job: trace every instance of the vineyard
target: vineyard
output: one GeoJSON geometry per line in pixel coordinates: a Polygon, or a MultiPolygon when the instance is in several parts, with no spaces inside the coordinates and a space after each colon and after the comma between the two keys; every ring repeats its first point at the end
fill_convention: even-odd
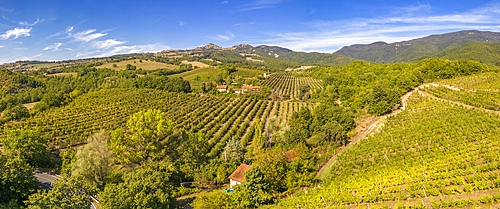
{"type": "Polygon", "coordinates": [[[467,90],[461,89],[451,88],[441,85],[430,85],[422,89],[423,91],[432,95],[436,97],[454,101],[473,106],[482,108],[496,111],[500,110],[500,92],[495,91],[481,90],[467,90]]]}
{"type": "Polygon", "coordinates": [[[158,109],[166,113],[167,118],[173,121],[177,129],[183,129],[187,131],[202,132],[207,136],[210,149],[209,156],[217,156],[230,138],[240,139],[243,146],[251,145],[256,127],[259,124],[264,131],[265,123],[254,123],[258,117],[262,121],[266,121],[268,117],[276,116],[285,120],[295,111],[299,111],[301,107],[313,108],[315,104],[298,102],[275,102],[244,97],[235,98],[227,97],[203,96],[192,94],[173,93],[159,90],[108,89],[88,93],[63,107],[50,109],[33,116],[23,121],[9,123],[1,128],[2,136],[8,129],[36,129],[51,139],[52,148],[62,148],[82,144],[91,135],[102,129],[111,130],[125,126],[129,116],[141,110],[148,109],[158,109]]]}
{"type": "Polygon", "coordinates": [[[487,73],[475,74],[477,75],[466,76],[454,79],[449,79],[439,82],[439,84],[454,86],[459,88],[471,90],[494,90],[498,91],[499,88],[500,90],[500,75],[499,73],[489,72],[485,72],[487,73]]]}
{"type": "Polygon", "coordinates": [[[297,193],[278,202],[277,207],[284,208],[369,207],[370,205],[402,207],[407,206],[435,208],[444,207],[469,207],[475,205],[497,202],[500,184],[500,119],[498,115],[454,105],[417,94],[410,96],[406,110],[395,116],[389,116],[380,131],[352,146],[338,156],[337,160],[326,183],[297,193]]]}
{"type": "Polygon", "coordinates": [[[273,73],[265,80],[261,82],[262,85],[270,87],[272,89],[276,89],[284,95],[288,95],[292,99],[299,99],[299,86],[305,84],[309,85],[311,91],[315,91],[317,89],[323,89],[322,82],[321,80],[310,77],[296,77],[291,73],[273,73]]]}

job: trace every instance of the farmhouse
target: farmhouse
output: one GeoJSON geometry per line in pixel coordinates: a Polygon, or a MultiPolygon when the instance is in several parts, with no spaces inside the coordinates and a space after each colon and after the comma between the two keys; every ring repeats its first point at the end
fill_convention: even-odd
{"type": "Polygon", "coordinates": [[[234,93],[239,94],[243,93],[242,92],[242,89],[240,88],[235,88],[233,89],[234,93]]]}
{"type": "Polygon", "coordinates": [[[221,92],[227,92],[228,88],[228,86],[226,85],[218,85],[217,88],[218,91],[221,92]]]}
{"type": "Polygon", "coordinates": [[[233,188],[233,186],[238,185],[245,182],[244,175],[244,173],[250,169],[252,167],[250,166],[245,164],[241,164],[229,177],[230,181],[230,188],[233,188]]]}
{"type": "Polygon", "coordinates": [[[246,85],[242,87],[244,88],[242,89],[243,93],[260,93],[261,89],[261,87],[259,86],[246,85]]]}

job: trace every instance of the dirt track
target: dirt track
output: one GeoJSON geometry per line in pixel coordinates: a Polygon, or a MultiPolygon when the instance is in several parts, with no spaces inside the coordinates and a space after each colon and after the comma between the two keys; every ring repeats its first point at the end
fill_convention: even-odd
{"type": "MultiPolygon", "coordinates": [[[[323,180],[326,176],[330,167],[334,164],[336,160],[338,155],[348,148],[354,144],[358,142],[370,134],[376,133],[384,124],[383,120],[388,116],[392,116],[396,115],[406,109],[408,99],[414,92],[418,92],[421,95],[434,99],[462,106],[471,109],[478,109],[490,113],[496,114],[500,114],[500,111],[495,111],[477,107],[465,104],[458,102],[436,97],[424,92],[420,91],[419,89],[430,86],[438,86],[441,84],[431,83],[427,83],[419,86],[410,91],[401,97],[402,104],[399,108],[391,113],[376,117],[371,118],[363,129],[353,137],[349,143],[345,146],[339,149],[319,171],[316,176],[317,179],[323,180]]],[[[440,85],[453,90],[460,90],[459,88],[447,85],[440,85]]]]}
{"type": "Polygon", "coordinates": [[[393,116],[399,113],[405,109],[407,105],[407,101],[410,96],[414,91],[423,86],[423,85],[420,86],[415,88],[415,89],[408,92],[404,95],[401,98],[402,103],[400,107],[396,110],[391,113],[380,116],[370,118],[368,122],[365,127],[350,140],[349,144],[339,149],[323,166],[318,172],[316,176],[317,179],[323,180],[326,176],[330,167],[334,164],[336,160],[338,155],[351,146],[355,144],[367,136],[377,131],[383,124],[383,119],[390,115],[393,116]]]}

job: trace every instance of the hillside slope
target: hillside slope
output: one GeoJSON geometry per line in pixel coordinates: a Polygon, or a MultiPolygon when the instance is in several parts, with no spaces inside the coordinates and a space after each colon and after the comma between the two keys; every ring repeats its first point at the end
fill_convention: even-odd
{"type": "Polygon", "coordinates": [[[461,46],[470,42],[500,42],[500,33],[495,32],[468,30],[438,35],[433,35],[422,38],[389,44],[384,42],[377,42],[370,44],[358,44],[344,47],[334,53],[337,54],[347,56],[352,58],[370,61],[380,63],[407,62],[425,58],[432,57],[431,55],[460,46],[461,46]]]}

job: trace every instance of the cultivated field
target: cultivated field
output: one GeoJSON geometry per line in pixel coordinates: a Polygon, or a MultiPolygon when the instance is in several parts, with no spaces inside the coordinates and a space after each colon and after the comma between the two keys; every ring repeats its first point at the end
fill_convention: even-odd
{"type": "Polygon", "coordinates": [[[106,68],[118,70],[125,70],[127,64],[130,64],[137,67],[137,69],[141,68],[144,70],[155,70],[159,68],[166,68],[171,70],[180,68],[179,67],[179,66],[167,64],[159,62],[142,60],[142,64],[139,59],[135,59],[133,60],[128,60],[115,63],[110,63],[106,63],[100,66],[95,67],[98,68],[106,68]],[[117,67],[113,67],[113,64],[117,64],[117,67]]]}

